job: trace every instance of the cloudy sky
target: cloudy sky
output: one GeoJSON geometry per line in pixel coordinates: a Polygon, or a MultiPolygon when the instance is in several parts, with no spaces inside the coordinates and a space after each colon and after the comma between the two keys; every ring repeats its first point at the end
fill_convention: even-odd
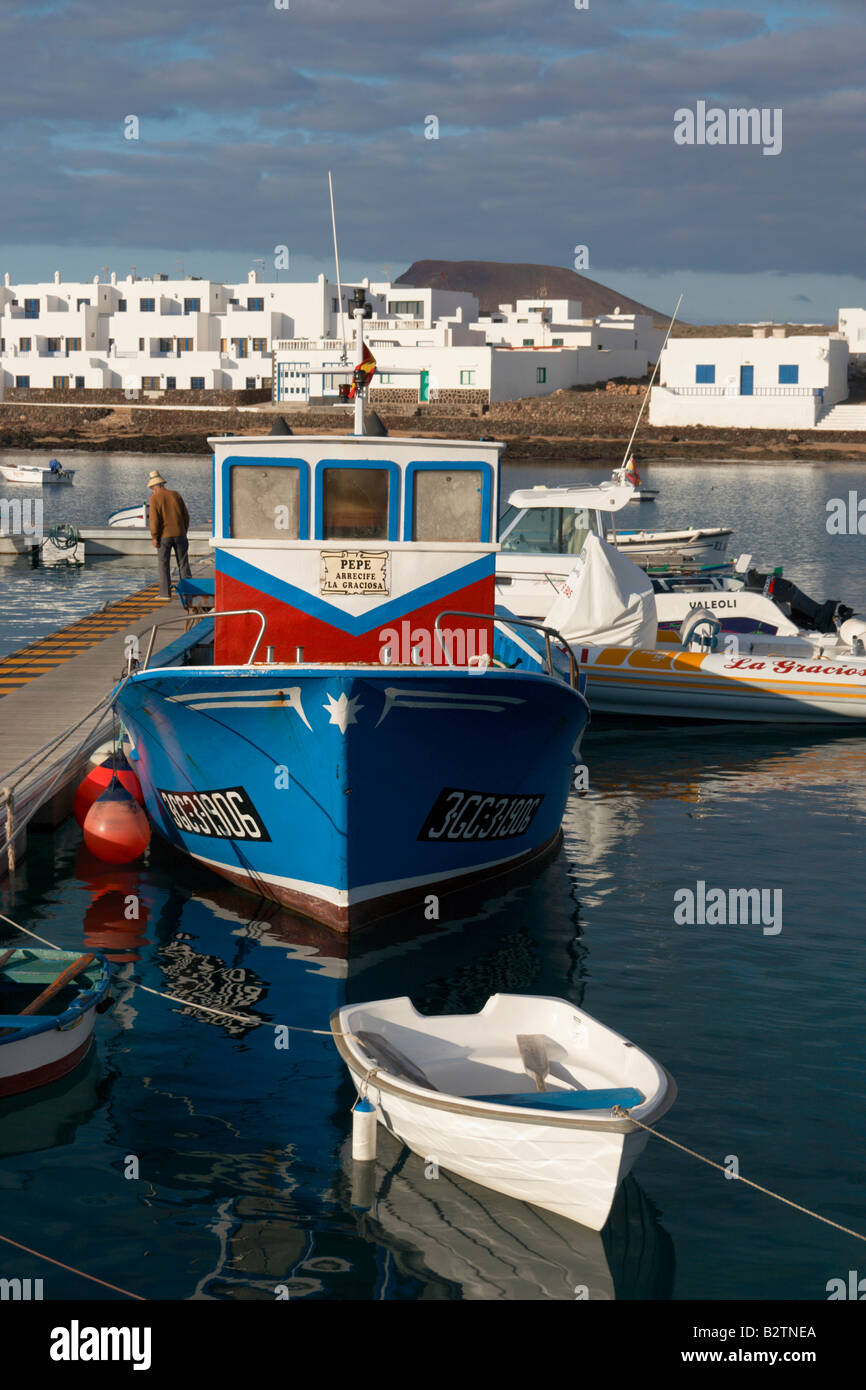
{"type": "Polygon", "coordinates": [[[830,321],[840,304],[866,304],[864,215],[866,211],[866,0],[764,0],[755,8],[721,0],[590,0],[583,10],[571,0],[116,0],[6,1],[0,17],[2,162],[0,166],[0,267],[15,279],[90,278],[102,268],[189,273],[239,279],[261,257],[273,277],[274,247],[290,247],[292,280],[333,271],[326,170],[333,169],[345,276],[397,277],[415,258],[480,259],[572,265],[575,245],[590,248],[587,274],[664,310],[684,288],[683,316],[693,322],[760,318],[830,321]],[[676,144],[674,112],[707,106],[781,109],[782,151],[768,157],[759,146],[676,144]]]}

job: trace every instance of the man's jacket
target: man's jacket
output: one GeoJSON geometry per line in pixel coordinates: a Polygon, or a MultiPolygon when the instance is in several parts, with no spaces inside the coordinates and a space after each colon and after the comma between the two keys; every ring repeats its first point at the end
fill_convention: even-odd
{"type": "Polygon", "coordinates": [[[152,538],[158,542],[163,538],[186,536],[189,524],[189,514],[181,494],[164,488],[153,490],[150,500],[149,511],[149,521],[152,538]]]}

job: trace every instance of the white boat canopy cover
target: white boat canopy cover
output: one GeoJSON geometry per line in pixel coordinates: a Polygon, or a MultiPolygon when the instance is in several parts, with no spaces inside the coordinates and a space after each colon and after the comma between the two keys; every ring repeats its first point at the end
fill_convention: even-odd
{"type": "Polygon", "coordinates": [[[613,546],[590,533],[575,563],[545,619],[547,625],[557,629],[568,642],[591,646],[627,646],[653,649],[656,643],[657,629],[657,611],[651,581],[641,569],[613,546]]]}
{"type": "Polygon", "coordinates": [[[635,489],[631,484],[613,479],[606,483],[583,486],[552,486],[540,485],[513,491],[508,498],[509,505],[517,509],[536,508],[558,508],[579,510],[584,509],[605,512],[617,511],[626,506],[634,497],[635,489]]]}

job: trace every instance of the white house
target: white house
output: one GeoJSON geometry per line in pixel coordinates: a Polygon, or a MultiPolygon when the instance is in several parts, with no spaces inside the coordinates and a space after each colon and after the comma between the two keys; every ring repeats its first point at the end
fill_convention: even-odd
{"type": "Polygon", "coordinates": [[[859,375],[866,374],[866,308],[845,308],[839,310],[838,321],[838,330],[847,341],[850,355],[850,366],[852,373],[859,375]]]}
{"type": "Polygon", "coordinates": [[[660,359],[658,384],[651,389],[649,423],[659,426],[710,426],[744,428],[813,428],[848,392],[848,345],[839,333],[789,336],[785,328],[755,328],[750,336],[671,338],[660,359]]]}

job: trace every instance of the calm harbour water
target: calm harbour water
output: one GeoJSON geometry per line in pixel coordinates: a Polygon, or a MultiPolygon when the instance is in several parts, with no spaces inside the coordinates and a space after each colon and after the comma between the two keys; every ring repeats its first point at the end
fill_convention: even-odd
{"type": "MultiPolygon", "coordinates": [[[[353,1091],[329,1038],[294,1032],[288,1052],[274,1049],[271,1021],[322,1029],[341,1001],[407,993],[427,1012],[475,1010],[496,990],[566,996],[645,1048],[673,1072],[680,1095],[661,1130],[724,1165],[734,1154],[744,1175],[855,1230],[866,1230],[866,1193],[862,1179],[866,1037],[862,1004],[866,737],[731,729],[641,733],[592,730],[584,743],[592,790],[568,805],[562,851],[537,880],[402,942],[374,941],[348,959],[330,935],[257,903],[153,846],[145,866],[113,871],[88,859],[74,823],[35,836],[13,891],[0,887],[0,909],[65,948],[100,947],[116,962],[118,1004],[97,1023],[98,1050],[67,1082],[0,1107],[0,1231],[147,1298],[273,1299],[278,1284],[306,1299],[571,1299],[581,1284],[595,1297],[824,1300],[828,1281],[857,1266],[857,1243],[652,1139],[600,1237],[448,1176],[427,1180],[423,1163],[382,1134],[370,1210],[354,1208],[348,1142],[353,1091]],[[783,930],[771,937],[756,927],[677,926],[673,893],[700,880],[710,886],[781,889],[783,930]],[[215,1022],[194,1008],[195,1000],[242,1013],[249,1023],[215,1022]],[[122,984],[129,976],[190,1001],[186,1009],[122,984]],[[122,919],[127,895],[142,899],[139,922],[122,919]],[[138,1179],[123,1176],[130,1155],[139,1159],[138,1179]]],[[[862,539],[826,535],[826,501],[858,486],[857,465],[704,465],[652,465],[646,480],[662,489],[658,503],[630,508],[631,525],[733,524],[733,549],[784,571],[816,598],[835,597],[866,611],[862,539]]],[[[0,567],[3,651],[149,578],[150,567],[105,560],[76,575],[0,567]]],[[[78,455],[76,485],[46,497],[46,523],[102,524],[109,510],[136,501],[152,460],[78,455]]],[[[105,1292],[65,1272],[0,1247],[0,1277],[43,1277],[45,1298],[101,1298],[105,1292]]],[[[209,461],[160,457],[154,462],[186,496],[195,524],[209,516],[209,461]]],[[[506,468],[506,486],[602,474],[556,466],[543,471],[506,468]]],[[[0,948],[18,939],[0,923],[0,948]]]]}

